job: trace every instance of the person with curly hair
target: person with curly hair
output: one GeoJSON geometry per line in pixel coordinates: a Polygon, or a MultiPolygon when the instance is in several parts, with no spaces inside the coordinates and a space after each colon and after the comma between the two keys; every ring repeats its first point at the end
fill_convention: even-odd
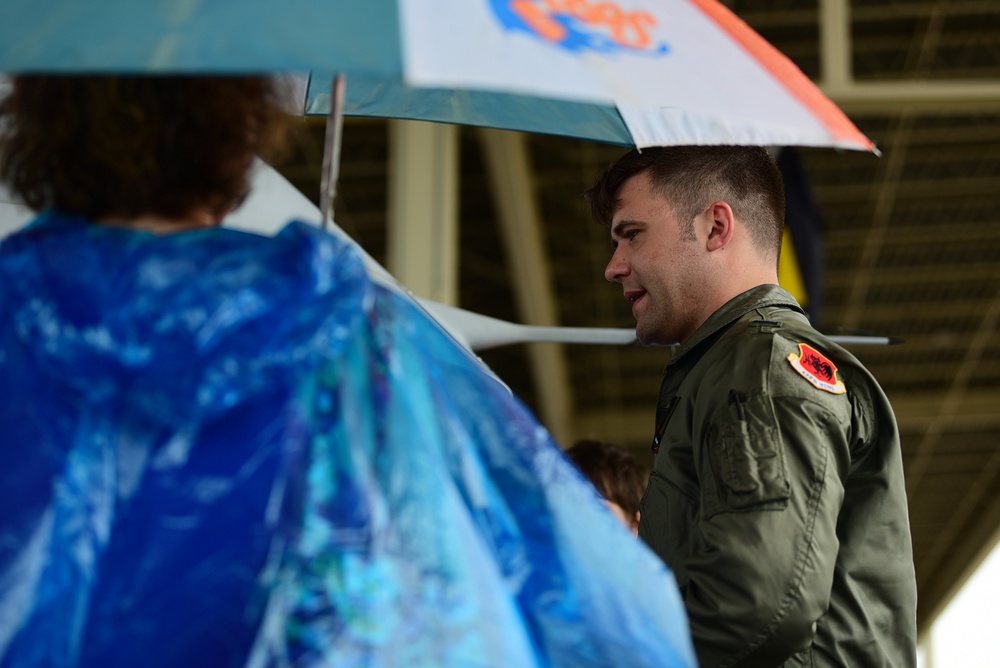
{"type": "Polygon", "coordinates": [[[0,487],[7,502],[0,505],[0,665],[5,666],[683,666],[695,665],[686,620],[672,575],[649,550],[626,537],[527,410],[484,367],[403,296],[371,283],[356,247],[302,222],[290,222],[274,238],[218,227],[248,192],[248,175],[256,154],[281,149],[284,119],[272,80],[263,78],[18,76],[0,107],[0,178],[40,216],[0,245],[0,487]],[[662,592],[653,603],[635,602],[650,589],[662,592]]]}
{"type": "Polygon", "coordinates": [[[566,454],[594,486],[614,515],[637,537],[640,518],[640,505],[646,488],[649,472],[633,455],[620,446],[609,442],[591,439],[581,439],[566,450],[566,454]]]}
{"type": "Polygon", "coordinates": [[[124,77],[39,77],[19,76],[11,93],[2,103],[0,113],[8,122],[0,131],[0,177],[32,208],[38,211],[56,210],[79,215],[99,223],[162,232],[215,226],[244,199],[249,189],[249,171],[255,155],[274,156],[282,149],[289,121],[281,112],[281,92],[271,80],[253,77],[233,78],[187,77],[168,78],[124,77]]]}

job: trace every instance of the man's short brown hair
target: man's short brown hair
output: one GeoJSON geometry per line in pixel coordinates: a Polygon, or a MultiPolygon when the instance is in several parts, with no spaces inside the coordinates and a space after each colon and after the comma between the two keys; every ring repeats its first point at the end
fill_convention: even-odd
{"type": "Polygon", "coordinates": [[[776,262],[780,251],[785,208],[783,181],[775,163],[764,147],[728,146],[673,146],[646,148],[629,152],[613,162],[587,193],[594,219],[601,224],[610,225],[619,200],[619,191],[627,180],[640,173],[648,173],[656,192],[670,201],[675,214],[683,221],[691,221],[715,201],[725,201],[733,209],[734,215],[746,225],[755,246],[776,262]]]}

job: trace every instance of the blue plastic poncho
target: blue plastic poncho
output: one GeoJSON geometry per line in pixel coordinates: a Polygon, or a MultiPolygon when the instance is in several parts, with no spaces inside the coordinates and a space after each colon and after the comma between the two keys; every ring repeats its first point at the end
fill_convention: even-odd
{"type": "Polygon", "coordinates": [[[163,236],[98,226],[50,212],[0,246],[0,628],[0,666],[40,666],[671,666],[694,665],[684,612],[671,573],[614,519],[529,413],[488,373],[405,298],[371,284],[353,247],[304,224],[290,224],[274,239],[222,229],[163,236]]]}

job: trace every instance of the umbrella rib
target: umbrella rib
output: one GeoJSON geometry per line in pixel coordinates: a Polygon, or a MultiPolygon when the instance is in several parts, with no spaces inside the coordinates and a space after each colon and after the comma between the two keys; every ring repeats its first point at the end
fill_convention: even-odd
{"type": "Polygon", "coordinates": [[[345,75],[337,73],[332,80],[331,87],[330,109],[327,119],[321,182],[320,205],[323,229],[327,229],[328,223],[333,217],[333,205],[336,194],[337,181],[339,177],[340,156],[342,141],[343,111],[346,81],[345,75]]]}

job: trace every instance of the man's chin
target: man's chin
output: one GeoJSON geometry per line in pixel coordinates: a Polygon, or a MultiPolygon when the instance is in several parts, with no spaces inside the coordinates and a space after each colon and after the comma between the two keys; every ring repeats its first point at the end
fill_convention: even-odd
{"type": "Polygon", "coordinates": [[[642,326],[641,323],[637,323],[636,330],[636,338],[641,345],[658,345],[660,342],[660,338],[657,334],[657,332],[652,332],[642,326]]]}
{"type": "Polygon", "coordinates": [[[645,326],[641,321],[636,324],[636,338],[641,345],[672,345],[678,342],[664,332],[650,326],[645,326]]]}

